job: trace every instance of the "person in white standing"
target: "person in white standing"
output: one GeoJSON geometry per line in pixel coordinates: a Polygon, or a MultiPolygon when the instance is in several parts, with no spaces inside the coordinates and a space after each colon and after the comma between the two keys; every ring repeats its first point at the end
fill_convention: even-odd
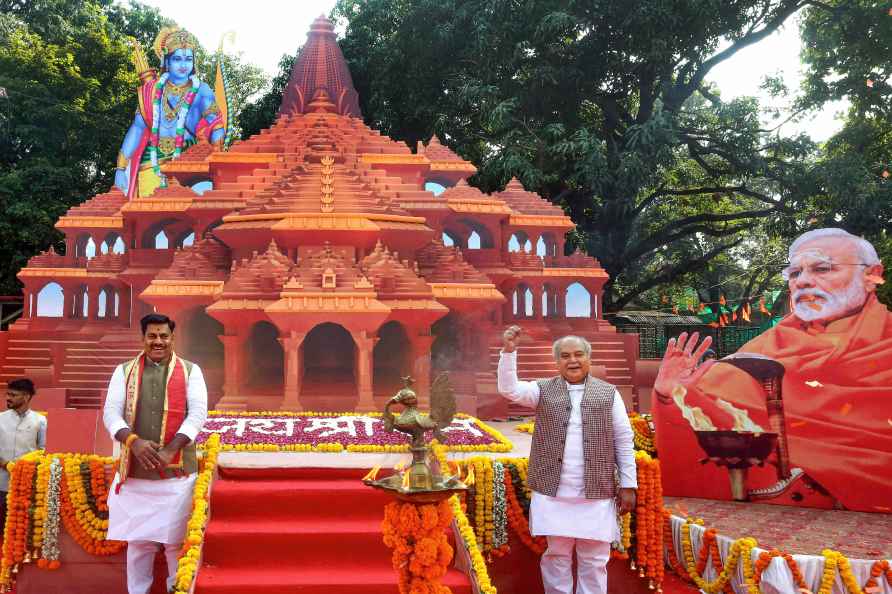
{"type": "Polygon", "coordinates": [[[192,496],[198,468],[194,441],[207,418],[207,390],[200,367],[177,356],[173,349],[175,323],[162,314],[149,314],[141,319],[144,351],[134,359],[117,366],[110,381],[103,416],[106,428],[121,447],[118,469],[110,490],[108,501],[109,515],[108,540],[127,540],[127,585],[129,594],[147,594],[152,586],[154,557],[159,548],[163,546],[168,568],[167,589],[173,588],[179,554],[192,506],[192,496]]]}
{"type": "Polygon", "coordinates": [[[548,544],[540,563],[545,594],[573,594],[572,564],[574,549],[577,557],[576,594],[607,594],[607,571],[611,542],[618,540],[617,502],[620,514],[630,512],[635,506],[637,481],[632,429],[621,397],[614,386],[589,375],[591,347],[586,339],[576,336],[566,336],[554,342],[553,352],[560,375],[536,381],[518,381],[515,352],[522,329],[512,325],[503,333],[503,345],[498,365],[498,390],[506,398],[536,410],[535,425],[529,461],[528,485],[532,492],[530,511],[530,531],[535,536],[546,536],[548,544]],[[618,468],[619,485],[615,477],[618,468]]]}
{"type": "Polygon", "coordinates": [[[32,451],[45,448],[47,422],[45,417],[30,410],[30,403],[35,391],[34,383],[28,378],[20,378],[8,382],[6,397],[7,410],[0,414],[0,518],[6,518],[6,502],[10,476],[6,468],[7,464],[32,451]]]}

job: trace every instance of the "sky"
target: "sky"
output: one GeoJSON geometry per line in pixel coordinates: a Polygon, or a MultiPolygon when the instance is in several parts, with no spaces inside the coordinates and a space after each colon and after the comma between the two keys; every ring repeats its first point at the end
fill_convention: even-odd
{"type": "MultiPolygon", "coordinates": [[[[247,59],[261,67],[270,77],[276,74],[278,61],[284,53],[293,54],[303,43],[312,21],[321,14],[330,14],[336,0],[253,0],[249,2],[226,0],[142,0],[195,34],[206,48],[216,48],[222,35],[231,30],[237,34],[232,49],[243,52],[247,59]]],[[[765,75],[781,73],[790,89],[798,88],[800,75],[798,25],[794,16],[782,30],[757,44],[740,51],[734,57],[714,68],[707,79],[717,84],[725,99],[745,95],[757,95],[766,103],[771,103],[758,87],[765,75]]],[[[840,128],[836,116],[845,106],[833,103],[815,117],[785,125],[782,131],[788,134],[807,132],[816,140],[823,141],[840,128]]]]}

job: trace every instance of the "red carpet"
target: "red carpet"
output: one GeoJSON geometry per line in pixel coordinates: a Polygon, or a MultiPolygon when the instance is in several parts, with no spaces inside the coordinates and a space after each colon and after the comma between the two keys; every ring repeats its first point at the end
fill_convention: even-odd
{"type": "MultiPolygon", "coordinates": [[[[384,506],[389,500],[385,494],[367,487],[359,481],[366,470],[326,469],[263,469],[251,470],[221,469],[221,477],[214,483],[211,500],[211,520],[207,531],[203,563],[195,590],[197,594],[243,594],[248,591],[269,594],[394,594],[398,592],[395,572],[391,565],[391,551],[382,542],[380,525],[384,506]]],[[[469,578],[451,568],[442,582],[456,594],[471,594],[469,578]]]]}

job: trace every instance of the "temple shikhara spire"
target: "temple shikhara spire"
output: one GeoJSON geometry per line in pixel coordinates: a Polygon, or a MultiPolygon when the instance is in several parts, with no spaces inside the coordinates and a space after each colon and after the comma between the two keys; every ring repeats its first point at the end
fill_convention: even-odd
{"type": "Polygon", "coordinates": [[[565,235],[574,226],[559,208],[512,179],[503,191],[487,195],[466,182],[477,170],[435,136],[413,149],[368,127],[361,118],[358,97],[330,21],[322,16],[314,22],[292,72],[277,119],[271,127],[222,151],[202,142],[187,147],[181,156],[159,164],[167,186],[129,199],[117,189],[90,198],[61,217],[55,226],[65,234],[65,254],[48,251],[32,258],[19,275],[25,290],[25,314],[9,331],[3,380],[28,372],[44,385],[64,390],[70,406],[97,407],[114,364],[134,353],[139,317],[155,309],[176,320],[177,351],[200,364],[208,381],[211,405],[223,409],[378,410],[408,374],[414,376],[423,408],[433,372],[449,369],[461,410],[482,416],[507,414],[507,402],[496,394],[494,364],[499,346],[491,342],[505,324],[522,321],[527,334],[519,358],[522,373],[531,377],[551,374],[550,341],[570,332],[588,337],[595,345],[593,359],[599,374],[630,394],[636,337],[617,333],[601,319],[600,297],[607,275],[596,260],[581,254],[565,255],[565,235]]]}
{"type": "Polygon", "coordinates": [[[311,103],[324,92],[332,104],[334,113],[361,118],[357,92],[354,88],[351,76],[337,42],[333,23],[323,15],[313,22],[306,42],[294,65],[279,111],[279,115],[304,114],[312,110],[311,103]]]}

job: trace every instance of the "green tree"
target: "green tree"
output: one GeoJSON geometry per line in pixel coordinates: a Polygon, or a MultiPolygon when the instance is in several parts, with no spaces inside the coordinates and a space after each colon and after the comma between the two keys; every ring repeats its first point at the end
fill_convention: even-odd
{"type": "Polygon", "coordinates": [[[514,174],[527,186],[563,206],[577,225],[574,242],[599,259],[613,280],[605,289],[605,310],[621,308],[648,290],[705,267],[710,260],[736,246],[755,225],[793,216],[807,208],[815,185],[810,180],[815,145],[807,137],[786,138],[761,127],[759,103],[751,99],[727,100],[703,82],[712,68],[771,34],[810,1],[804,0],[652,0],[648,2],[540,0],[340,0],[335,14],[346,21],[346,34],[341,44],[358,90],[366,120],[384,133],[412,144],[435,133],[480,169],[474,181],[485,190],[499,189],[514,174]],[[681,249],[688,238],[707,237],[712,247],[703,254],[681,249]]]}
{"type": "MultiPolygon", "coordinates": [[[[888,61],[892,49],[892,2],[870,2],[863,0],[830,0],[820,10],[810,9],[805,12],[801,27],[805,50],[802,57],[806,68],[804,81],[797,102],[800,109],[820,108],[835,100],[848,102],[841,130],[825,143],[816,171],[822,189],[811,216],[816,225],[841,226],[872,241],[888,267],[892,264],[892,120],[892,67],[888,61]]],[[[892,288],[888,283],[877,292],[885,303],[892,304],[892,288]]]]}
{"type": "Polygon", "coordinates": [[[295,60],[300,50],[294,55],[283,54],[278,65],[279,71],[272,81],[269,89],[262,95],[254,101],[244,106],[240,116],[242,138],[247,138],[270,126],[275,120],[295,60]]]}
{"type": "MultiPolygon", "coordinates": [[[[52,225],[70,207],[112,187],[116,156],[124,134],[133,119],[137,78],[132,65],[129,38],[137,38],[148,52],[160,27],[174,24],[156,10],[134,2],[124,5],[108,0],[0,0],[0,85],[7,89],[8,99],[0,99],[0,211],[0,293],[15,293],[21,288],[15,276],[31,256],[55,243],[61,251],[60,235],[52,225]]],[[[245,63],[240,56],[227,55],[236,116],[248,97],[263,87],[266,81],[258,67],[245,63]]],[[[201,75],[213,85],[213,60],[200,60],[201,75]]]]}
{"type": "Polygon", "coordinates": [[[6,2],[0,4],[3,25],[0,42],[0,86],[7,88],[8,98],[0,108],[6,117],[0,136],[0,206],[5,214],[0,223],[0,292],[18,292],[19,285],[14,275],[25,265],[27,258],[60,238],[52,225],[68,207],[108,188],[121,136],[132,118],[133,90],[137,78],[129,65],[129,51],[123,35],[114,28],[103,11],[112,3],[62,1],[6,2]]]}

